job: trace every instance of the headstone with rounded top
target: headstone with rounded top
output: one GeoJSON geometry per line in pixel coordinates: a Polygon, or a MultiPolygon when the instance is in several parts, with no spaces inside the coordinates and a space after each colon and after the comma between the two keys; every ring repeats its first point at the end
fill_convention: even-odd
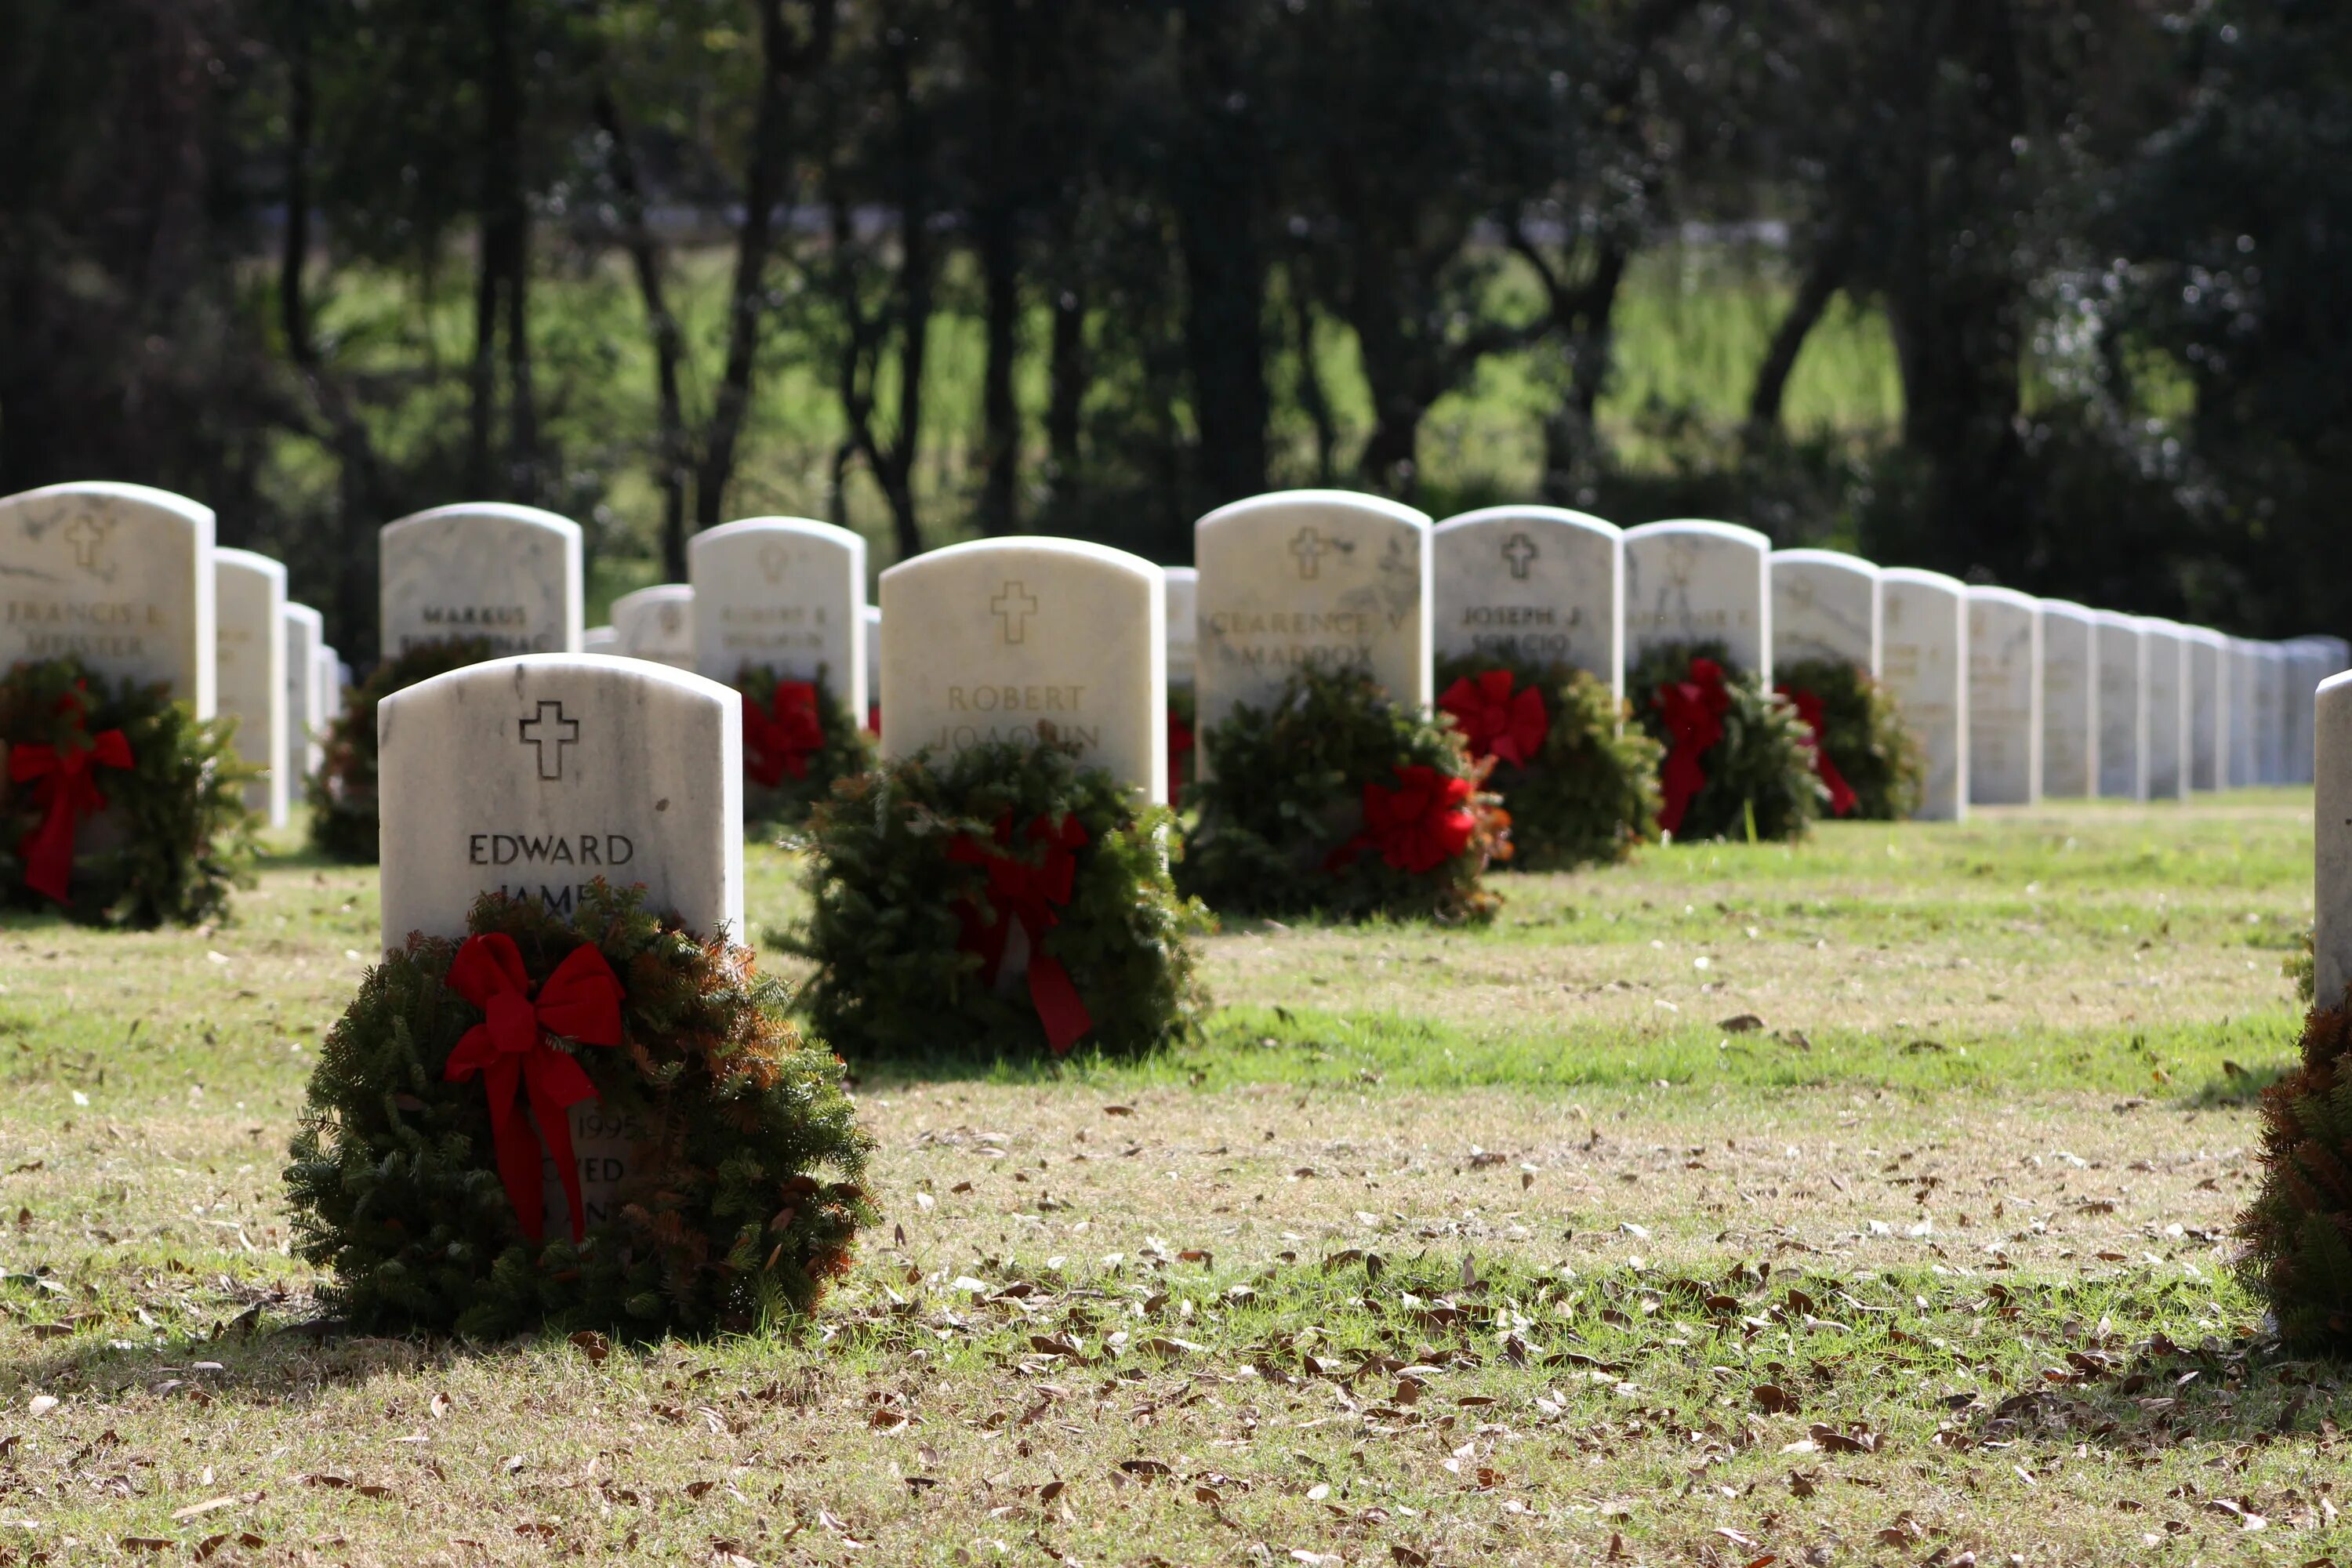
{"type": "Polygon", "coordinates": [[[2189,627],[2184,633],[2189,648],[2189,787],[2196,792],[2210,792],[2225,786],[2229,725],[2228,639],[2221,634],[2207,627],[2189,627]]]}
{"type": "Polygon", "coordinates": [[[248,550],[220,548],[214,552],[217,637],[217,692],[219,710],[237,720],[236,744],[242,759],[264,771],[247,785],[247,805],[275,827],[288,821],[289,798],[288,686],[291,676],[286,634],[286,570],[283,563],[248,550]]]}
{"type": "Polygon", "coordinates": [[[867,661],[863,631],[866,604],[866,545],[861,535],[833,524],[806,519],[764,517],[738,521],[697,533],[688,543],[689,571],[694,595],[694,667],[709,678],[733,685],[746,670],[767,669],[781,679],[823,684],[863,724],[874,674],[867,661]]]}
{"type": "Polygon", "coordinates": [[[2145,616],[2142,621],[2147,650],[2146,701],[2147,710],[2147,797],[2154,800],[2179,800],[2187,798],[2190,778],[2189,705],[2189,647],[2182,626],[2168,620],[2145,616]]]}
{"type": "Polygon", "coordinates": [[[1159,566],[1125,552],[1075,540],[1031,537],[971,541],[922,553],[881,574],[881,753],[891,760],[928,751],[942,759],[988,742],[1053,746],[1105,771],[1150,804],[1166,804],[1165,589],[1159,566]]]}
{"type": "Polygon", "coordinates": [[[1198,571],[1189,566],[1163,567],[1166,589],[1168,681],[1171,688],[1193,686],[1195,679],[1198,643],[1198,571]]]}
{"type": "Polygon", "coordinates": [[[538,509],[503,503],[468,502],[437,508],[404,518],[381,529],[381,639],[385,658],[395,658],[426,643],[482,638],[494,657],[581,650],[584,601],[581,530],[575,522],[538,509]]]}
{"type": "Polygon", "coordinates": [[[1459,514],[1435,525],[1431,536],[1434,652],[1443,656],[1499,655],[1539,665],[1564,665],[1583,670],[1608,683],[1613,695],[1622,697],[1623,531],[1612,524],[1580,512],[1543,506],[1513,504],[1459,514]]]}
{"type": "Polygon", "coordinates": [[[1214,766],[1208,736],[1238,705],[1268,708],[1294,670],[1303,666],[1362,667],[1402,709],[1426,711],[1433,700],[1430,521],[1423,514],[1396,502],[1347,491],[1297,490],[1255,497],[1217,509],[1195,523],[1194,553],[1198,573],[1197,730],[1203,739],[1195,761],[1203,773],[1214,766]]]}
{"type": "Polygon", "coordinates": [[[1940,573],[1893,567],[1881,574],[1882,679],[1902,718],[1920,743],[1927,769],[1917,816],[1922,820],[1962,820],[1967,815],[1969,777],[1969,653],[1967,590],[1963,584],[1940,573]]]}
{"type": "Polygon", "coordinates": [[[2326,679],[2315,693],[2315,1003],[2327,1008],[2352,1006],[2352,674],[2337,673],[2326,679]]]}
{"type": "Polygon", "coordinates": [[[1623,618],[1624,659],[1630,668],[1651,648],[1661,645],[1716,642],[1724,646],[1733,665],[1769,686],[1772,680],[1773,639],[1769,577],[1769,540],[1760,532],[1738,525],[1707,521],[1679,520],[1643,524],[1624,531],[1625,591],[1623,618]]]}
{"type": "Polygon", "coordinates": [[[2287,783],[2286,740],[2288,693],[2288,674],[2285,650],[2276,642],[2265,641],[2255,644],[2257,769],[2260,781],[2268,785],[2287,783]]]}
{"type": "Polygon", "coordinates": [[[1860,557],[1827,550],[1794,549],[1771,552],[1769,562],[1771,585],[1771,619],[1774,664],[1779,669],[1800,661],[1831,660],[1848,664],[1874,678],[1881,671],[1883,636],[1879,595],[1880,567],[1860,557]]]}
{"type": "Polygon", "coordinates": [[[2099,762],[2098,670],[2096,655],[2097,613],[2068,601],[2041,601],[2042,637],[2042,795],[2050,798],[2085,798],[2098,795],[2099,762]]]}
{"type": "Polygon", "coordinates": [[[2228,639],[2228,679],[2230,683],[2231,738],[2229,752],[2230,783],[2233,788],[2258,784],[2256,733],[2259,686],[2255,644],[2249,639],[2232,637],[2228,639]]]}
{"type": "Polygon", "coordinates": [[[2043,760],[2043,628],[2040,600],[2017,591],[1993,586],[1972,586],[1967,589],[1969,739],[1969,800],[1978,805],[2034,805],[2041,799],[2043,760]]]}
{"type": "MultiPolygon", "coordinates": [[[[578,910],[583,889],[599,877],[615,887],[642,885],[649,905],[703,938],[744,939],[740,699],[733,689],[646,660],[561,654],[506,658],[446,672],[387,696],[379,705],[383,943],[389,951],[414,933],[461,940],[469,909],[483,892],[500,892],[563,916],[578,910]]],[[[571,1128],[591,1225],[610,1215],[628,1184],[643,1130],[591,1100],[571,1108],[571,1128]]],[[[562,1194],[550,1167],[551,1212],[562,1213],[562,1194]]]]}
{"type": "Polygon", "coordinates": [[[2148,790],[2146,767],[2147,730],[2147,633],[2138,617],[2104,610],[2099,613],[2097,647],[2098,658],[2100,733],[2100,796],[2145,800],[2148,790]]]}
{"type": "Polygon", "coordinates": [[[323,618],[320,611],[304,604],[289,603],[283,607],[287,657],[284,671],[288,723],[285,738],[284,767],[295,789],[315,773],[323,761],[325,734],[337,711],[325,706],[318,681],[317,656],[323,645],[323,618]]]}
{"type": "Polygon", "coordinates": [[[619,654],[687,669],[695,669],[697,655],[697,600],[694,589],[688,584],[667,584],[652,585],[617,597],[610,607],[619,654]]]}
{"type": "Polygon", "coordinates": [[[582,652],[619,656],[619,639],[616,630],[609,624],[583,628],[582,652]]]}
{"type": "Polygon", "coordinates": [[[341,716],[345,702],[347,669],[332,647],[321,647],[318,655],[319,710],[321,716],[320,731],[341,716]]]}
{"type": "Polygon", "coordinates": [[[124,483],[80,482],[56,485],[0,498],[0,671],[18,662],[77,657],[98,676],[164,684],[200,718],[213,718],[217,707],[217,640],[214,515],[210,509],[171,492],[124,483]]]}

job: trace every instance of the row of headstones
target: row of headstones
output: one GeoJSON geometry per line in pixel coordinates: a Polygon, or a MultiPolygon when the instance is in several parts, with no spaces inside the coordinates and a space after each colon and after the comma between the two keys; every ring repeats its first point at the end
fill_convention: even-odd
{"type": "Polygon", "coordinates": [[[171,492],[126,484],[75,482],[0,498],[0,578],[7,591],[0,616],[0,670],[20,661],[76,655],[100,677],[164,682],[202,718],[235,715],[239,754],[263,771],[249,787],[248,806],[282,825],[299,783],[319,766],[321,736],[341,707],[350,671],[325,640],[320,612],[289,599],[284,564],[255,552],[215,546],[214,512],[171,492]]]}

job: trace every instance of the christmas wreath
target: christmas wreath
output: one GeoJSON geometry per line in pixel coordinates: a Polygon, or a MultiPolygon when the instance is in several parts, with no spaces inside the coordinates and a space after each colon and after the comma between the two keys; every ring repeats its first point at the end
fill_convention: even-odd
{"type": "Polygon", "coordinates": [[[856,1124],[838,1058],[804,1040],[786,1017],[783,984],[756,973],[750,950],[688,933],[650,913],[639,891],[591,885],[571,923],[529,902],[486,895],[470,912],[464,942],[416,937],[370,972],[323,1047],[286,1173],[300,1257],[334,1270],[331,1306],[360,1329],[402,1327],[488,1338],[538,1327],[613,1329],[641,1336],[740,1330],[812,1306],[828,1281],[846,1270],[856,1228],[878,1217],[862,1184],[872,1141],[856,1124]],[[632,1158],[601,1224],[587,1221],[567,1108],[593,1098],[606,1123],[636,1129],[632,1158]],[[559,1178],[562,1208],[542,1213],[542,1149],[559,1178]]]}
{"type": "Polygon", "coordinates": [[[244,788],[258,771],[240,759],[234,745],[235,718],[201,721],[162,683],[109,682],[73,658],[16,664],[0,680],[0,750],[5,752],[5,779],[0,779],[0,900],[19,906],[53,909],[83,924],[135,927],[198,922],[225,913],[232,887],[250,884],[257,820],[244,806],[244,788]]]}
{"type": "Polygon", "coordinates": [[[926,752],[847,781],[813,811],[800,844],[809,851],[813,909],[806,925],[782,941],[817,966],[801,998],[822,1036],[855,1056],[1063,1054],[1082,1043],[1106,1054],[1142,1054],[1192,1032],[1206,1005],[1189,938],[1207,926],[1205,912],[1179,898],[1167,865],[1174,819],[1163,807],[1136,808],[1130,792],[1101,770],[1083,767],[1058,747],[982,744],[943,759],[926,752]]]}
{"type": "Polygon", "coordinates": [[[1362,668],[1306,666],[1296,671],[1267,710],[1239,705],[1207,738],[1213,774],[1192,791],[1200,814],[1178,874],[1180,887],[1218,910],[1267,914],[1309,912],[1352,920],[1384,915],[1470,921],[1488,919],[1500,900],[1482,887],[1486,866],[1507,854],[1508,817],[1483,785],[1487,765],[1472,761],[1462,736],[1435,719],[1400,708],[1362,668]]]}
{"type": "Polygon", "coordinates": [[[1196,693],[1192,686],[1171,687],[1167,691],[1167,750],[1169,776],[1168,799],[1171,808],[1181,805],[1183,792],[1194,783],[1197,771],[1196,693]]]}
{"type": "Polygon", "coordinates": [[[1664,644],[1648,649],[1628,676],[1628,689],[1643,727],[1666,750],[1661,773],[1660,827],[1679,842],[1727,837],[1775,841],[1801,837],[1826,803],[1826,790],[1817,774],[1810,733],[1793,705],[1764,689],[1755,677],[1732,665],[1721,643],[1664,644]]]}
{"type": "Polygon", "coordinates": [[[320,770],[306,783],[311,843],[322,853],[352,863],[374,863],[379,854],[377,706],[383,698],[437,675],[498,658],[488,639],[464,638],[424,643],[380,665],[350,695],[343,711],[332,720],[325,738],[320,770]]]}
{"type": "Polygon", "coordinates": [[[2298,1068],[2263,1092],[2260,1185],[2235,1229],[2245,1248],[2236,1267],[2242,1282],[2269,1301],[2282,1339],[2297,1350],[2336,1354],[2352,1353],[2352,995],[2334,1008],[2315,1008],[2307,1015],[2298,1068]]]}
{"type": "Polygon", "coordinates": [[[734,682],[741,694],[746,824],[795,824],[829,794],[835,780],[866,772],[873,764],[875,743],[830,686],[822,668],[814,682],[782,679],[771,668],[744,666],[734,682]]]}
{"type": "Polygon", "coordinates": [[[1845,660],[1811,659],[1776,667],[1776,691],[1793,706],[1813,740],[1817,773],[1827,794],[1827,809],[1833,817],[1888,822],[1908,818],[1918,806],[1925,782],[1925,758],[1918,742],[1903,721],[1890,692],[1864,671],[1845,660]]]}
{"type": "Polygon", "coordinates": [[[1587,672],[1563,664],[1539,665],[1506,655],[1488,653],[1444,658],[1437,664],[1438,708],[1453,719],[1475,760],[1493,759],[1487,783],[1509,814],[1512,867],[1531,870],[1554,870],[1622,859],[1638,841],[1657,837],[1659,747],[1647,735],[1625,723],[1625,710],[1605,683],[1587,672]]]}

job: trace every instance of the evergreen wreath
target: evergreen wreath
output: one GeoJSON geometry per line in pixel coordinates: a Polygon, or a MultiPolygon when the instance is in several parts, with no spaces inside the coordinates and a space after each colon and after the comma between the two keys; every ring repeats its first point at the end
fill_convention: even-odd
{"type": "Polygon", "coordinates": [[[1830,815],[1850,820],[1892,821],[1907,819],[1920,805],[1926,773],[1924,752],[1886,689],[1861,668],[1844,660],[1810,659],[1776,667],[1776,691],[1792,702],[1814,736],[1821,775],[1830,796],[1830,815]]]}
{"type": "Polygon", "coordinates": [[[2336,1008],[2315,1008],[2307,1015],[2298,1069],[2264,1090],[2262,1099],[2261,1184],[2235,1229],[2246,1247],[2236,1267],[2242,1284],[2269,1300],[2282,1339],[2299,1351],[2337,1354],[2352,1353],[2352,995],[2336,1008]]]}
{"type": "Polygon", "coordinates": [[[188,704],[173,700],[167,683],[110,682],[74,658],[19,663],[0,679],[0,750],[7,758],[0,781],[0,903],[59,910],[71,921],[92,925],[146,928],[166,923],[194,924],[226,913],[232,887],[251,885],[257,819],[244,805],[245,788],[260,771],[241,760],[234,745],[235,718],[197,721],[188,704]],[[108,820],[97,832],[89,831],[89,818],[103,807],[108,820]]]}
{"type": "Polygon", "coordinates": [[[321,853],[350,863],[374,864],[379,855],[377,706],[384,697],[438,675],[499,657],[487,638],[459,638],[422,644],[382,663],[348,697],[344,710],[333,719],[325,736],[321,769],[307,782],[310,841],[321,853]]]}
{"type": "Polygon", "coordinates": [[[1267,709],[1240,705],[1206,737],[1213,773],[1192,791],[1200,814],[1178,874],[1179,886],[1219,911],[1261,914],[1314,913],[1352,920],[1381,915],[1465,922],[1488,920],[1501,900],[1482,885],[1486,867],[1508,855],[1509,817],[1483,786],[1486,765],[1472,762],[1462,736],[1433,717],[1404,710],[1360,666],[1297,668],[1267,709]]]}
{"type": "MultiPolygon", "coordinates": [[[[782,1315],[805,1312],[848,1264],[855,1231],[879,1217],[862,1183],[873,1140],[856,1125],[838,1058],[803,1038],[785,1016],[786,987],[754,970],[752,952],[719,938],[706,942],[654,915],[637,889],[614,889],[600,880],[584,890],[573,922],[530,903],[486,894],[469,912],[467,944],[415,936],[369,973],[322,1048],[286,1173],[299,1257],[335,1271],[329,1304],[363,1331],[394,1327],[489,1338],[541,1327],[613,1330],[635,1336],[748,1330],[782,1315]],[[536,994],[537,1066],[583,1077],[603,1106],[646,1131],[638,1174],[623,1184],[619,1214],[573,1237],[568,1215],[549,1215],[535,1242],[502,1173],[503,1136],[492,1115],[498,1071],[468,1072],[478,1025],[487,1037],[502,1016],[453,989],[507,942],[515,988],[536,994]],[[569,980],[575,997],[602,995],[605,1026],[559,1038],[553,1025],[596,1011],[551,999],[569,980]]],[[[540,1144],[517,1106],[525,1182],[537,1186],[540,1144]]]]}
{"type": "Polygon", "coordinates": [[[1174,818],[1164,807],[1137,807],[1129,790],[1101,769],[1084,767],[1058,746],[981,744],[943,759],[927,751],[846,781],[814,810],[799,844],[810,852],[811,915],[805,926],[776,940],[817,966],[800,996],[822,1037],[857,1058],[944,1055],[1024,1059],[1083,1044],[1105,1055],[1141,1055],[1193,1033],[1207,1005],[1190,938],[1208,926],[1205,911],[1180,898],[1167,866],[1174,818]],[[1018,941],[1028,953],[1024,970],[1008,949],[1018,941]]]}
{"type": "Polygon", "coordinates": [[[1511,866],[1525,870],[1555,870],[1624,859],[1638,842],[1657,837],[1659,746],[1646,733],[1626,723],[1626,710],[1600,679],[1563,663],[1538,664],[1504,652],[1441,658],[1436,674],[1440,710],[1453,717],[1475,757],[1495,759],[1486,783],[1510,816],[1511,866]]]}
{"type": "Polygon", "coordinates": [[[1827,803],[1827,791],[1817,775],[1810,733],[1792,704],[1763,689],[1758,679],[1733,664],[1720,641],[1658,644],[1646,651],[1627,676],[1628,695],[1643,727],[1664,748],[1660,826],[1680,843],[1723,837],[1779,841],[1801,837],[1827,803]]]}
{"type": "Polygon", "coordinates": [[[786,679],[770,667],[744,665],[734,681],[743,699],[745,823],[790,825],[803,820],[812,806],[827,796],[836,780],[863,773],[873,766],[876,742],[830,685],[823,667],[813,682],[786,679]]]}

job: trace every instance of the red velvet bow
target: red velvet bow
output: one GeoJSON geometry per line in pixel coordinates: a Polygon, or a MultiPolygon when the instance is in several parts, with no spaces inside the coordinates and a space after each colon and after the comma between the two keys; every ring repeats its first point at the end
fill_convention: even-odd
{"type": "Polygon", "coordinates": [[[824,739],[818,710],[816,689],[813,683],[779,681],[774,685],[769,711],[747,698],[742,706],[743,729],[747,774],[762,787],[775,787],[787,775],[798,780],[807,776],[810,754],[821,748],[824,739]]]}
{"type": "Polygon", "coordinates": [[[1196,748],[1196,739],[1192,728],[1172,710],[1167,716],[1167,746],[1169,776],[1168,801],[1172,805],[1178,802],[1185,773],[1183,759],[1196,748]]]}
{"type": "Polygon", "coordinates": [[[983,982],[993,986],[999,976],[1011,931],[1017,921],[1028,941],[1026,979],[1031,998],[1055,1054],[1063,1054],[1094,1025],[1064,965],[1044,951],[1044,935],[1059,922],[1053,908],[1067,903],[1073,892],[1076,849],[1089,842],[1089,835],[1072,815],[1064,815],[1057,825],[1042,813],[1030,821],[1024,837],[1043,847],[1042,858],[1033,864],[1007,853],[1012,842],[1012,817],[1008,812],[994,823],[992,846],[969,835],[958,837],[946,848],[950,861],[983,868],[987,875],[986,896],[994,918],[984,922],[975,901],[958,900],[957,910],[962,927],[959,946],[982,956],[983,982]]]}
{"type": "Polygon", "coordinates": [[[573,1058],[546,1043],[550,1033],[583,1045],[616,1046],[621,1042],[623,987],[600,952],[590,944],[573,950],[545,980],[534,1002],[517,943],[503,932],[472,936],[457,949],[447,977],[447,985],[485,1014],[485,1021],[468,1030],[449,1057],[444,1079],[460,1083],[480,1073],[484,1079],[501,1179],[525,1235],[536,1245],[543,1229],[542,1181],[539,1147],[518,1109],[518,1091],[523,1094],[565,1192],[573,1241],[585,1236],[584,1208],[567,1115],[571,1105],[598,1097],[591,1079],[573,1058]]]}
{"type": "Polygon", "coordinates": [[[1695,657],[1689,666],[1687,680],[1660,686],[1657,696],[1672,743],[1662,772],[1663,801],[1659,826],[1668,833],[1677,832],[1689,805],[1707,782],[1701,759],[1723,737],[1723,719],[1731,705],[1722,668],[1717,661],[1695,657]]]}
{"type": "Polygon", "coordinates": [[[1530,765],[1549,734],[1549,721],[1539,689],[1531,684],[1514,693],[1511,671],[1497,668],[1455,680],[1439,699],[1439,708],[1454,718],[1475,757],[1492,756],[1520,768],[1530,765]]]}
{"type": "Polygon", "coordinates": [[[134,762],[126,736],[119,728],[102,731],[84,743],[83,706],[78,691],[60,695],[52,711],[69,716],[72,733],[62,746],[26,743],[9,749],[9,774],[16,784],[38,783],[35,803],[47,813],[38,827],[23,837],[17,847],[26,885],[62,904],[68,901],[77,819],[100,810],[107,803],[89,774],[96,766],[129,769],[134,762]]]}
{"type": "Polygon", "coordinates": [[[1368,781],[1362,790],[1363,828],[1326,859],[1327,870],[1340,871],[1362,852],[1377,850],[1388,866],[1417,874],[1431,871],[1464,851],[1476,829],[1476,817],[1467,805],[1473,789],[1469,779],[1447,775],[1426,764],[1395,767],[1397,787],[1391,789],[1368,781]]]}
{"type": "Polygon", "coordinates": [[[1811,691],[1796,689],[1784,685],[1775,688],[1778,693],[1790,701],[1812,737],[1816,773],[1829,793],[1832,813],[1840,818],[1845,816],[1857,805],[1858,797],[1843,775],[1827,751],[1824,737],[1824,710],[1822,697],[1811,691]]]}

